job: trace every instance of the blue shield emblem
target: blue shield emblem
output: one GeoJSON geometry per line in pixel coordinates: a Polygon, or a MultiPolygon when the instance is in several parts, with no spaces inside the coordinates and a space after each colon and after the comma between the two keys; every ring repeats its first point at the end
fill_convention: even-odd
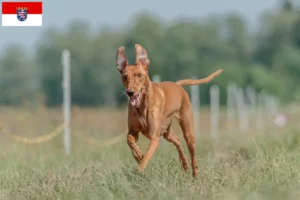
{"type": "Polygon", "coordinates": [[[26,21],[27,17],[27,15],[28,11],[23,9],[17,9],[17,17],[19,21],[26,21]]]}

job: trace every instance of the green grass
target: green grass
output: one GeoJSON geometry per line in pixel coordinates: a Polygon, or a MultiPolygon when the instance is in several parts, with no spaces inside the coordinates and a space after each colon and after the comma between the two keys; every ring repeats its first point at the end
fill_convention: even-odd
{"type": "MultiPolygon", "coordinates": [[[[32,200],[61,199],[65,200],[90,199],[115,199],[119,200],[126,199],[205,199],[299,199],[300,195],[300,150],[299,146],[300,132],[292,129],[270,133],[252,135],[233,135],[221,138],[215,146],[206,138],[200,138],[197,142],[197,154],[200,172],[196,181],[192,178],[190,168],[188,174],[184,173],[179,163],[176,148],[171,144],[166,142],[161,145],[142,174],[137,173],[137,166],[125,142],[106,148],[88,144],[73,137],[72,156],[65,156],[61,137],[47,143],[36,146],[34,145],[29,146],[12,142],[1,137],[3,143],[0,155],[0,199],[8,199],[17,200],[28,199],[32,200]]],[[[146,140],[142,140],[140,145],[144,152],[147,146],[146,140]]],[[[187,154],[185,143],[181,140],[187,154]]]]}

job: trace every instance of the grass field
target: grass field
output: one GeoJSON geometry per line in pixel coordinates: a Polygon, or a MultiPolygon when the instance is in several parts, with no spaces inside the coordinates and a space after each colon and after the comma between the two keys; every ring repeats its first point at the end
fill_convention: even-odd
{"type": "MultiPolygon", "coordinates": [[[[22,200],[23,199],[38,200],[55,199],[67,200],[88,199],[102,200],[113,199],[179,199],[231,199],[300,199],[300,145],[299,147],[300,133],[296,123],[280,130],[269,129],[263,133],[252,132],[248,134],[242,134],[228,131],[220,136],[219,140],[214,143],[208,138],[208,129],[205,125],[209,119],[207,111],[202,111],[201,116],[203,134],[197,139],[197,154],[200,172],[196,181],[192,178],[191,171],[186,175],[180,166],[176,149],[172,144],[165,142],[161,144],[145,171],[141,174],[137,173],[137,166],[125,142],[117,143],[108,147],[92,144],[82,140],[78,137],[72,137],[72,154],[68,157],[64,153],[62,134],[50,141],[36,145],[30,145],[18,143],[9,139],[5,135],[0,135],[0,199],[22,200]]],[[[126,113],[121,111],[109,112],[104,110],[83,109],[75,109],[73,113],[72,133],[80,136],[93,138],[101,144],[104,138],[109,138],[124,131],[126,123],[126,113]]],[[[50,131],[62,121],[60,110],[39,109],[34,111],[8,108],[0,110],[0,120],[2,128],[11,133],[22,136],[33,137],[50,131]]],[[[140,146],[144,152],[148,141],[141,137],[140,146]]],[[[181,139],[187,156],[188,154],[184,140],[181,139]]],[[[181,133],[177,131],[177,135],[181,136],[181,133]]],[[[295,116],[292,118],[297,122],[295,116]]]]}

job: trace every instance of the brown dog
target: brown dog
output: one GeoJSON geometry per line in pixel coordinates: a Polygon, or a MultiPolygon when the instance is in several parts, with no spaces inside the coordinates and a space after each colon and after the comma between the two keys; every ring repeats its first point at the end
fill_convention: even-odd
{"type": "Polygon", "coordinates": [[[123,46],[118,49],[116,56],[117,68],[121,74],[123,84],[129,97],[128,112],[128,130],[127,141],[133,156],[139,164],[138,171],[140,172],[144,169],[159,145],[161,134],[168,141],[172,143],[176,146],[182,166],[187,173],[188,167],[188,162],[179,139],[173,131],[171,125],[173,116],[175,116],[181,127],[185,141],[186,141],[191,158],[191,163],[193,175],[195,178],[198,171],[198,166],[195,151],[196,146],[195,144],[194,127],[192,107],[187,93],[182,86],[185,85],[191,85],[202,84],[210,82],[214,77],[219,75],[224,70],[219,70],[204,79],[193,80],[189,79],[181,80],[175,83],[171,82],[165,82],[157,83],[151,82],[148,73],[148,67],[150,63],[146,50],[140,45],[136,43],[135,47],[136,51],[136,65],[129,65],[125,54],[123,46]],[[144,157],[137,143],[140,132],[151,141],[144,157]]]}

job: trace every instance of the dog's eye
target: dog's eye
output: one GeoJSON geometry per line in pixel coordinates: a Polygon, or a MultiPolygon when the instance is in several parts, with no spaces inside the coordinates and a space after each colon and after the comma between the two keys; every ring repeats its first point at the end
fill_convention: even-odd
{"type": "Polygon", "coordinates": [[[142,74],[137,74],[137,75],[140,79],[142,76],[142,74]]]}

